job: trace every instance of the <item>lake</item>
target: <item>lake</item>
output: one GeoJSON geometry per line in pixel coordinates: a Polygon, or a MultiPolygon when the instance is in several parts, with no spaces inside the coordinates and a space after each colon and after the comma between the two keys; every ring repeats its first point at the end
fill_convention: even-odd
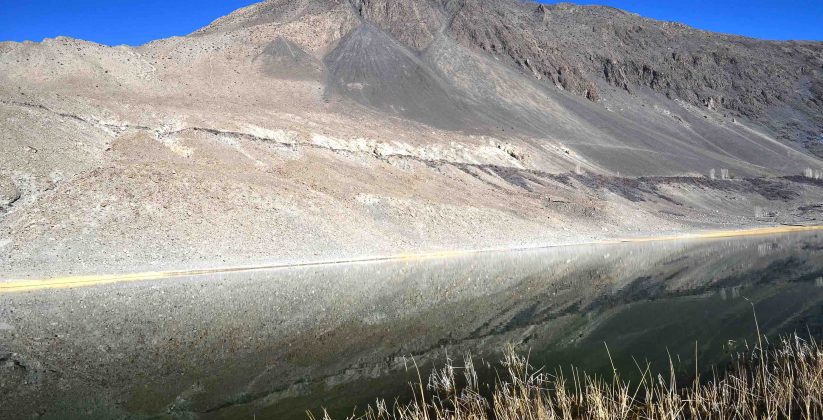
{"type": "MultiPolygon", "coordinates": [[[[103,418],[121,417],[220,418],[306,418],[306,409],[320,415],[322,407],[340,417],[379,398],[409,398],[409,382],[450,358],[459,361],[467,352],[484,362],[496,362],[507,343],[528,354],[532,364],[551,370],[573,366],[604,375],[611,373],[610,354],[617,369],[636,375],[636,361],[666,370],[670,359],[684,374],[722,369],[731,352],[739,351],[757,340],[757,328],[770,339],[791,332],[823,338],[823,234],[801,233],[777,236],[576,246],[512,252],[491,252],[451,257],[294,268],[0,295],[0,417],[103,418]]],[[[493,370],[486,367],[483,382],[494,382],[493,370]]]]}

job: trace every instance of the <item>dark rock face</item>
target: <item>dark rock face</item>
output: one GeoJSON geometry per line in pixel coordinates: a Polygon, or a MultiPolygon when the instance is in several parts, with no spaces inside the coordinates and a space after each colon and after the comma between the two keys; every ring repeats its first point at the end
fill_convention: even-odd
{"type": "MultiPolygon", "coordinates": [[[[775,131],[779,139],[803,142],[810,150],[819,152],[819,133],[823,132],[823,43],[807,42],[771,42],[699,31],[676,23],[654,21],[615,9],[564,4],[549,5],[503,0],[452,0],[442,2],[441,17],[431,17],[431,2],[419,0],[403,2],[405,10],[419,8],[429,12],[429,19],[418,21],[408,12],[403,23],[376,13],[364,13],[364,18],[374,22],[408,45],[419,47],[428,43],[432,22],[445,22],[444,32],[465,46],[481,50],[521,68],[526,73],[593,101],[601,100],[609,86],[630,93],[647,88],[668,98],[682,100],[690,104],[749,118],[775,131]],[[775,113],[788,114],[783,118],[774,118],[775,113]],[[409,30],[409,22],[416,24],[409,30]]],[[[393,2],[374,0],[367,2],[370,10],[384,10],[393,2]]]]}
{"type": "Polygon", "coordinates": [[[676,23],[655,21],[610,8],[562,4],[553,6],[508,1],[458,0],[448,33],[465,45],[481,49],[574,93],[597,101],[610,86],[630,93],[647,88],[670,99],[679,99],[693,105],[727,112],[754,120],[775,131],[780,138],[802,142],[812,147],[816,133],[823,131],[823,42],[771,42],[699,31],[676,23]],[[788,118],[774,118],[773,113],[790,108],[788,118]]]}
{"type": "MultiPolygon", "coordinates": [[[[627,96],[639,104],[651,95],[663,101],[680,101],[688,105],[717,112],[729,119],[744,118],[760,125],[781,141],[802,145],[811,153],[823,157],[823,42],[781,42],[758,40],[697,30],[678,23],[657,21],[608,7],[561,4],[549,5],[511,0],[304,0],[295,1],[271,0],[219,20],[200,32],[205,32],[294,20],[306,15],[330,11],[354,16],[388,36],[379,43],[386,46],[394,42],[397,47],[391,55],[405,55],[406,69],[412,69],[415,56],[423,57],[442,38],[517,70],[520,74],[555,90],[560,89],[596,103],[624,101],[627,96]]],[[[449,100],[443,91],[448,89],[433,82],[437,75],[417,68],[409,77],[423,83],[419,93],[409,87],[390,87],[400,79],[382,79],[370,93],[363,93],[357,101],[382,108],[386,103],[375,96],[409,95],[393,111],[413,118],[440,98],[449,100]]],[[[342,72],[340,60],[342,49],[326,58],[326,64],[342,72]]],[[[360,51],[365,62],[349,66],[370,66],[388,57],[375,59],[360,51]]],[[[343,42],[358,44],[364,36],[362,28],[357,35],[350,36],[343,42]]],[[[381,69],[383,76],[393,78],[390,68],[381,69]]],[[[373,39],[374,30],[366,30],[373,39]]]]}
{"type": "Polygon", "coordinates": [[[350,0],[355,12],[366,21],[374,23],[403,44],[415,50],[422,50],[432,42],[440,29],[446,22],[447,17],[439,3],[435,0],[403,1],[368,0],[350,0]]]}

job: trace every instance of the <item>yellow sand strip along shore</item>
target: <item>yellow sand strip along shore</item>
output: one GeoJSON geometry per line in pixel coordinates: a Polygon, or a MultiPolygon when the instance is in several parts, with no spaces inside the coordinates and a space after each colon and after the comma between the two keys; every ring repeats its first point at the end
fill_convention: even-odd
{"type": "Polygon", "coordinates": [[[0,295],[4,294],[46,290],[85,287],[116,283],[168,279],[182,277],[291,268],[386,261],[409,261],[425,259],[437,259],[478,253],[497,252],[593,244],[639,243],[646,242],[725,238],[823,230],[822,226],[780,226],[739,230],[712,231],[681,235],[608,240],[586,243],[515,249],[510,248],[471,250],[442,251],[401,254],[391,256],[357,259],[296,263],[232,267],[220,267],[201,269],[118,274],[94,275],[59,277],[31,280],[0,280],[0,295]]]}

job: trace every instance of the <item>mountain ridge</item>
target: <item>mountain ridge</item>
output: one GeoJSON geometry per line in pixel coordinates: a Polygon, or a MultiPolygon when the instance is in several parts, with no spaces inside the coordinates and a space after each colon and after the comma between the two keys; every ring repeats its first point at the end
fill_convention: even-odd
{"type": "MultiPolygon", "coordinates": [[[[529,2],[462,0],[445,1],[419,0],[395,4],[389,1],[352,1],[304,1],[293,7],[312,10],[324,3],[343,8],[348,4],[358,18],[371,22],[414,51],[421,52],[434,41],[433,33],[444,32],[466,47],[480,50],[498,59],[504,59],[528,74],[596,102],[609,97],[608,89],[617,88],[629,93],[646,88],[672,99],[684,100],[691,105],[723,110],[755,121],[774,131],[781,140],[801,143],[813,154],[823,153],[818,136],[823,126],[823,75],[823,43],[803,41],[769,41],[699,30],[680,24],[650,19],[605,6],[579,6],[568,3],[548,5],[529,2]],[[775,123],[774,113],[788,111],[792,124],[775,123]],[[762,59],[777,54],[788,66],[762,59]],[[595,36],[589,36],[576,25],[590,27],[595,36]],[[413,24],[396,22],[422,17],[413,24]],[[703,37],[694,42],[688,37],[703,37]],[[661,51],[649,56],[646,51],[661,51]],[[654,32],[647,37],[643,30],[654,32]],[[393,6],[393,15],[387,12],[393,6]]],[[[254,12],[252,22],[267,21],[268,10],[280,10],[280,1],[269,1],[243,9],[244,13],[254,12]]],[[[218,21],[206,27],[208,32],[222,30],[218,21]]]]}
{"type": "Polygon", "coordinates": [[[437,249],[541,246],[637,235],[653,235],[776,224],[814,223],[823,216],[823,162],[820,158],[822,44],[764,42],[711,34],[608,9],[497,0],[408,1],[271,0],[239,10],[188,36],[159,40],[137,47],[109,47],[63,37],[40,43],[0,43],[0,147],[7,152],[0,155],[0,271],[30,276],[32,270],[87,271],[201,265],[348,258],[437,249]]]}

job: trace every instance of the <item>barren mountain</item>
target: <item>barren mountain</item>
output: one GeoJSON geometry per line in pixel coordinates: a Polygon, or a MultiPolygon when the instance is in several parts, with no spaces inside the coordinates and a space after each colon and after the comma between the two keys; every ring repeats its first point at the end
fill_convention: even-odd
{"type": "Polygon", "coordinates": [[[271,0],[241,9],[188,36],[161,40],[137,47],[110,47],[68,38],[48,39],[41,43],[0,42],[0,273],[22,275],[68,270],[79,272],[226,263],[342,258],[419,250],[556,244],[620,236],[781,223],[813,223],[823,212],[823,43],[765,41],[706,32],[605,7],[541,4],[508,0],[271,0]]]}

